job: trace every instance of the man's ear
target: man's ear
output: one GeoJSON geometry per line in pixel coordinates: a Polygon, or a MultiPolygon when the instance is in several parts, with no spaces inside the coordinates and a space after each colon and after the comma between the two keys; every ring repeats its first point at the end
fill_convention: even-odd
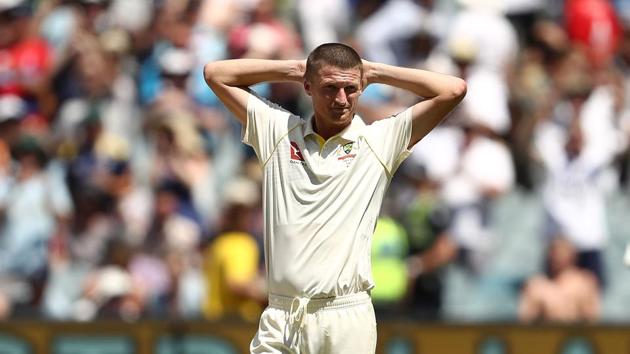
{"type": "Polygon", "coordinates": [[[308,96],[311,96],[311,84],[306,80],[305,79],[303,83],[304,89],[305,91],[308,96]]]}

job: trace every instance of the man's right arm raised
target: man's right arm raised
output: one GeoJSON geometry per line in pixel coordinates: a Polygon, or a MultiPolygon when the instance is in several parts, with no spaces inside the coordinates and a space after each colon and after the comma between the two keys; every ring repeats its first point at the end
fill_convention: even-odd
{"type": "Polygon", "coordinates": [[[302,82],[305,69],[305,60],[276,60],[254,59],[233,59],[207,63],[204,67],[204,77],[207,84],[222,102],[242,124],[246,125],[247,115],[247,105],[250,93],[249,87],[258,83],[287,81],[302,82]]]}

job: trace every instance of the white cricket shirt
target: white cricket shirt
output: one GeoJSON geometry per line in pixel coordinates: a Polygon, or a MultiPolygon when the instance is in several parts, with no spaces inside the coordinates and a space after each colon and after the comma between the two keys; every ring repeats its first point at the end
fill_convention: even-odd
{"type": "Polygon", "coordinates": [[[272,103],[250,94],[247,112],[247,121],[243,134],[243,142],[253,147],[263,167],[263,196],[266,264],[269,293],[286,296],[325,297],[350,294],[371,289],[374,285],[371,275],[370,252],[372,235],[384,195],[394,172],[410,152],[407,148],[411,135],[411,109],[366,126],[360,117],[355,116],[350,125],[339,134],[325,141],[312,130],[312,119],[305,120],[272,103]]]}

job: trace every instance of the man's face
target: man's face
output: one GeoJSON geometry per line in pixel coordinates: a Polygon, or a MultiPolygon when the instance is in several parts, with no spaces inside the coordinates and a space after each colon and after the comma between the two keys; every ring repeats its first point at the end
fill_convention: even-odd
{"type": "Polygon", "coordinates": [[[316,122],[330,126],[337,126],[344,127],[349,125],[355,113],[362,87],[362,82],[361,71],[359,67],[348,69],[342,69],[329,65],[325,65],[319,69],[318,73],[310,80],[305,81],[304,86],[307,93],[312,98],[313,106],[316,122]]]}

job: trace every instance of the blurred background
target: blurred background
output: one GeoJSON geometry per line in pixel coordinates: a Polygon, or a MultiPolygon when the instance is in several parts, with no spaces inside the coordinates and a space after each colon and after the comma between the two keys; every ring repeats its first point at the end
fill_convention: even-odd
{"type": "MultiPolygon", "coordinates": [[[[432,70],[465,78],[469,86],[466,98],[445,122],[419,143],[393,180],[373,238],[372,262],[376,286],[372,295],[385,338],[396,333],[388,323],[465,324],[504,323],[630,325],[630,272],[622,262],[630,233],[630,0],[0,0],[0,322],[14,329],[23,321],[49,325],[40,328],[46,333],[58,323],[121,321],[131,331],[142,331],[144,321],[245,325],[240,341],[249,341],[266,300],[262,246],[261,171],[253,151],[240,142],[240,127],[204,83],[202,69],[205,62],[230,58],[299,59],[321,43],[338,41],[350,44],[367,60],[432,70]]],[[[385,86],[370,85],[361,97],[359,114],[368,122],[387,117],[415,103],[418,98],[385,86]]],[[[298,115],[310,116],[310,102],[299,84],[282,83],[257,85],[257,92],[298,115]]],[[[22,353],[20,341],[0,331],[2,353],[22,353]]],[[[413,353],[415,346],[404,341],[378,350],[399,353],[413,353]]],[[[72,345],[57,341],[56,353],[100,353],[97,349],[72,351],[72,345]]],[[[508,353],[500,340],[491,340],[483,353],[508,353]]],[[[593,353],[578,340],[573,353],[593,353]]]]}

